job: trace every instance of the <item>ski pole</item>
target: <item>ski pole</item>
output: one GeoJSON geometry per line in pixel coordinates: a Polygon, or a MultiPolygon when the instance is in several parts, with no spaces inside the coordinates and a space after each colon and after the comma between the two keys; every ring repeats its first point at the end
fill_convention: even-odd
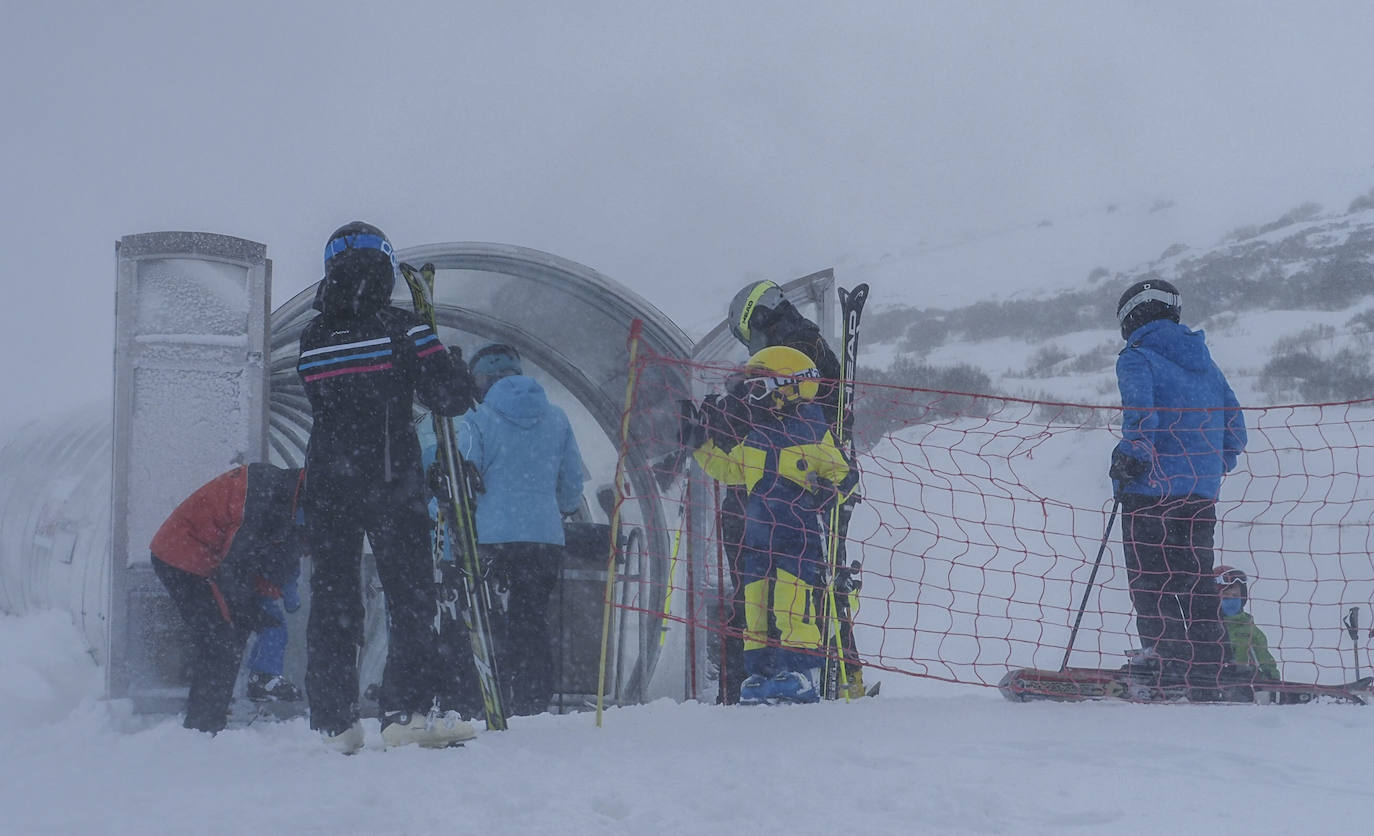
{"type": "Polygon", "coordinates": [[[1352,640],[1352,649],[1354,661],[1355,675],[1356,680],[1360,679],[1359,664],[1359,648],[1358,639],[1359,627],[1359,610],[1358,606],[1354,606],[1349,609],[1347,616],[1343,622],[1352,640]]]}
{"type": "Polygon", "coordinates": [[[1113,506],[1103,535],[1101,544],[1083,595],[1077,615],[1074,622],[1061,665],[1061,670],[1067,669],[1069,660],[1091,591],[1095,583],[1095,578],[1101,563],[1121,502],[1119,497],[1115,497],[1113,506]]]}

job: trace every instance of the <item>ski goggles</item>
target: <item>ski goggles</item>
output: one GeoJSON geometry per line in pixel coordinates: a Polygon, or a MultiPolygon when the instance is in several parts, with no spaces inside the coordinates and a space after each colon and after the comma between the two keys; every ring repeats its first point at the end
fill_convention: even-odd
{"type": "Polygon", "coordinates": [[[1235,583],[1248,583],[1248,579],[1244,572],[1238,569],[1229,569],[1215,576],[1215,581],[1218,586],[1224,588],[1230,586],[1235,583]]]}
{"type": "Polygon", "coordinates": [[[324,260],[327,265],[331,258],[350,249],[368,249],[380,251],[389,258],[394,269],[397,265],[397,260],[393,247],[386,238],[373,234],[358,234],[354,235],[344,235],[329,241],[326,245],[324,252],[324,260]]]}
{"type": "Polygon", "coordinates": [[[1155,288],[1147,287],[1130,298],[1119,308],[1117,316],[1119,323],[1124,323],[1127,317],[1139,306],[1150,301],[1159,301],[1181,312],[1181,295],[1155,288]]]}
{"type": "Polygon", "coordinates": [[[785,386],[794,385],[799,382],[796,378],[788,377],[752,377],[746,380],[748,396],[753,400],[762,400],[785,386]]]}

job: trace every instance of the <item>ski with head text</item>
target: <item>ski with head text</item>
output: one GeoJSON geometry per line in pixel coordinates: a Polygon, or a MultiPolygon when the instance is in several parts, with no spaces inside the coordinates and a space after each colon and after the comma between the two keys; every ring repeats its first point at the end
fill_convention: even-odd
{"type": "MultiPolygon", "coordinates": [[[[484,707],[486,727],[490,730],[507,729],[505,709],[498,675],[492,620],[492,597],[480,564],[473,513],[475,499],[456,442],[456,432],[452,418],[430,413],[437,444],[437,462],[444,477],[444,490],[440,491],[440,513],[460,568],[462,595],[462,616],[471,640],[473,658],[484,707]]],[[[410,291],[415,312],[438,334],[438,328],[433,299],[435,267],[427,263],[418,270],[409,264],[401,264],[400,269],[410,291]]]]}
{"type": "MultiPolygon", "coordinates": [[[[845,562],[843,540],[847,526],[842,505],[845,497],[840,497],[828,511],[827,538],[827,568],[823,607],[825,615],[823,639],[825,643],[821,682],[822,696],[828,700],[863,695],[859,660],[853,634],[853,620],[860,583],[858,561],[845,562]]],[[[870,288],[865,282],[850,290],[839,288],[842,337],[834,440],[853,467],[857,463],[849,430],[855,386],[860,323],[870,288]]],[[[875,685],[871,690],[875,696],[878,690],[875,685]]]]}

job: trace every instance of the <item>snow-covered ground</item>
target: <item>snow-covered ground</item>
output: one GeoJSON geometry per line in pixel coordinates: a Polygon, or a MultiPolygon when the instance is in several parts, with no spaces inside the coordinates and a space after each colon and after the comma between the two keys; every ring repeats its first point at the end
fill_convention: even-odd
{"type": "Polygon", "coordinates": [[[351,759],[323,750],[304,720],[257,724],[209,738],[169,720],[131,718],[124,705],[97,700],[100,676],[65,614],[0,617],[0,770],[0,832],[20,834],[516,834],[985,834],[1332,833],[1364,822],[1374,801],[1367,765],[1374,742],[1374,708],[1327,705],[1283,707],[1012,704],[990,689],[946,685],[888,675],[880,697],[850,704],[748,709],[666,702],[608,711],[599,730],[590,714],[515,719],[506,733],[482,733],[464,749],[382,751],[375,721],[368,725],[369,747],[351,759]]]}

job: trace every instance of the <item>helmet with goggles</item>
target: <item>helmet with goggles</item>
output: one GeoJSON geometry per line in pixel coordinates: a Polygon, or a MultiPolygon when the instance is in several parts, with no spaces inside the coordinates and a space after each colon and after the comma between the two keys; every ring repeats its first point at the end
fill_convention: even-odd
{"type": "Polygon", "coordinates": [[[1160,279],[1151,279],[1134,283],[1120,297],[1117,308],[1117,317],[1123,339],[1129,339],[1131,334],[1144,325],[1159,319],[1166,319],[1176,323],[1180,321],[1181,307],[1181,296],[1177,288],[1170,282],[1160,279]]]}
{"type": "Polygon", "coordinates": [[[746,363],[747,391],[750,398],[756,401],[771,399],[776,402],[786,403],[812,400],[818,394],[820,375],[813,361],[802,352],[786,346],[770,346],[754,353],[746,363]]]}

